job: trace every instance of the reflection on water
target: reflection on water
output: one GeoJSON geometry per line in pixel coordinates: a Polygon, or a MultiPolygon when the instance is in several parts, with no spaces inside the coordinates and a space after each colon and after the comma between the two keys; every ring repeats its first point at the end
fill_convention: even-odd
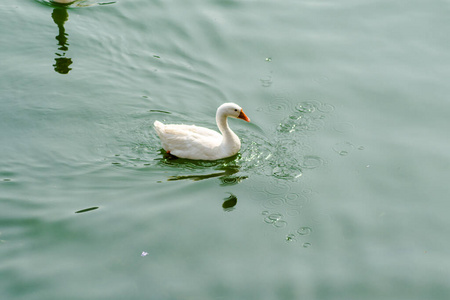
{"type": "Polygon", "coordinates": [[[64,23],[69,20],[69,16],[67,8],[74,7],[86,7],[96,5],[103,5],[112,4],[116,1],[108,2],[98,2],[87,0],[86,1],[80,0],[54,0],[46,1],[42,0],[42,2],[46,4],[54,7],[52,14],[52,18],[54,22],[58,27],[58,35],[55,37],[58,42],[58,51],[54,54],[58,57],[55,58],[55,64],[53,64],[54,70],[58,73],[63,74],[67,74],[73,69],[69,67],[73,63],[72,58],[66,57],[66,52],[69,50],[68,45],[68,35],[65,31],[64,23]]]}
{"type": "Polygon", "coordinates": [[[60,4],[70,4],[76,1],[77,0],[51,0],[52,2],[60,4]]]}
{"type": "Polygon", "coordinates": [[[65,31],[64,25],[68,18],[69,17],[67,9],[62,7],[58,7],[53,10],[52,14],[52,18],[55,23],[58,27],[59,31],[56,37],[59,47],[57,49],[61,51],[55,53],[58,57],[55,58],[55,63],[53,66],[56,72],[63,74],[68,74],[71,69],[70,66],[72,63],[72,59],[65,56],[68,49],[68,35],[65,31]]]}
{"type": "Polygon", "coordinates": [[[234,194],[230,193],[230,196],[224,199],[224,201],[222,205],[223,210],[227,212],[229,212],[233,210],[237,203],[237,198],[234,194]]]}
{"type": "Polygon", "coordinates": [[[100,207],[91,207],[89,208],[88,208],[76,211],[75,213],[83,213],[98,209],[100,207]]]}
{"type": "Polygon", "coordinates": [[[220,172],[215,172],[210,174],[196,175],[188,175],[174,176],[170,176],[166,181],[189,180],[198,181],[217,177],[221,180],[221,185],[233,185],[238,183],[247,178],[247,176],[232,176],[239,172],[239,168],[234,166],[230,167],[221,167],[217,169],[224,171],[220,172]]]}
{"type": "Polygon", "coordinates": [[[167,181],[188,180],[198,181],[213,178],[218,178],[223,186],[236,184],[247,178],[247,176],[236,176],[235,174],[239,172],[241,168],[241,166],[237,164],[236,158],[238,158],[238,154],[232,157],[214,161],[205,161],[184,159],[168,154],[161,148],[159,153],[163,154],[163,159],[158,159],[160,166],[169,166],[193,172],[204,171],[212,168],[214,171],[208,174],[196,174],[172,176],[168,177],[167,181]]]}
{"type": "Polygon", "coordinates": [[[222,172],[218,172],[204,175],[189,175],[175,176],[171,176],[166,180],[171,181],[183,180],[190,179],[188,180],[198,181],[211,178],[229,176],[234,174],[238,172],[240,170],[236,169],[227,169],[222,172]]]}
{"type": "Polygon", "coordinates": [[[88,7],[100,5],[104,5],[113,4],[117,1],[99,2],[96,0],[37,0],[37,1],[49,6],[54,7],[56,6],[61,7],[71,8],[84,7],[88,7]]]}

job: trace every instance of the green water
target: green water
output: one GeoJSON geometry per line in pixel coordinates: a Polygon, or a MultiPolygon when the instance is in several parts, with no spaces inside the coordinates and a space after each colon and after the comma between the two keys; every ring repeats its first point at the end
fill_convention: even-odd
{"type": "Polygon", "coordinates": [[[243,299],[247,300],[282,299],[450,299],[449,225],[450,107],[449,1],[349,1],[203,1],[78,1],[66,8],[43,1],[19,0],[0,3],[0,299],[243,299]],[[230,120],[230,125],[242,140],[240,155],[216,162],[196,162],[164,158],[152,126],[154,121],[195,124],[215,129],[214,111],[221,103],[232,101],[242,106],[252,123],[230,120]]]}

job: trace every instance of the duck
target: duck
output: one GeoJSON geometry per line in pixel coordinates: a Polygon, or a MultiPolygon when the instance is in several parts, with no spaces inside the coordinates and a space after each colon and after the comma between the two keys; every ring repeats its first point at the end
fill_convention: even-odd
{"type": "Polygon", "coordinates": [[[233,156],[239,152],[241,145],[240,138],[229,128],[227,118],[230,117],[240,119],[250,123],[250,120],[239,105],[232,103],[224,103],[217,108],[216,115],[216,121],[219,132],[206,128],[194,125],[174,124],[164,124],[158,121],[154,121],[154,128],[161,141],[162,147],[168,154],[180,158],[195,160],[207,160],[209,161],[221,159],[233,156]]]}

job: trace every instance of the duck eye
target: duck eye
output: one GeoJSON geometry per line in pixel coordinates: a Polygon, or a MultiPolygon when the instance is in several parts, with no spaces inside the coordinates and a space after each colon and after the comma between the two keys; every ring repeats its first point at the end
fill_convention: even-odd
{"type": "Polygon", "coordinates": [[[237,112],[239,110],[235,109],[233,110],[237,112]]]}

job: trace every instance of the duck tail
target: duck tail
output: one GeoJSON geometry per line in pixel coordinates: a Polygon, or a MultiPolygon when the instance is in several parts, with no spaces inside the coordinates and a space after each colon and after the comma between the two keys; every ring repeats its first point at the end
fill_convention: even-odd
{"type": "Polygon", "coordinates": [[[158,121],[155,121],[153,125],[154,125],[155,129],[159,136],[165,131],[164,128],[164,124],[158,121]]]}

